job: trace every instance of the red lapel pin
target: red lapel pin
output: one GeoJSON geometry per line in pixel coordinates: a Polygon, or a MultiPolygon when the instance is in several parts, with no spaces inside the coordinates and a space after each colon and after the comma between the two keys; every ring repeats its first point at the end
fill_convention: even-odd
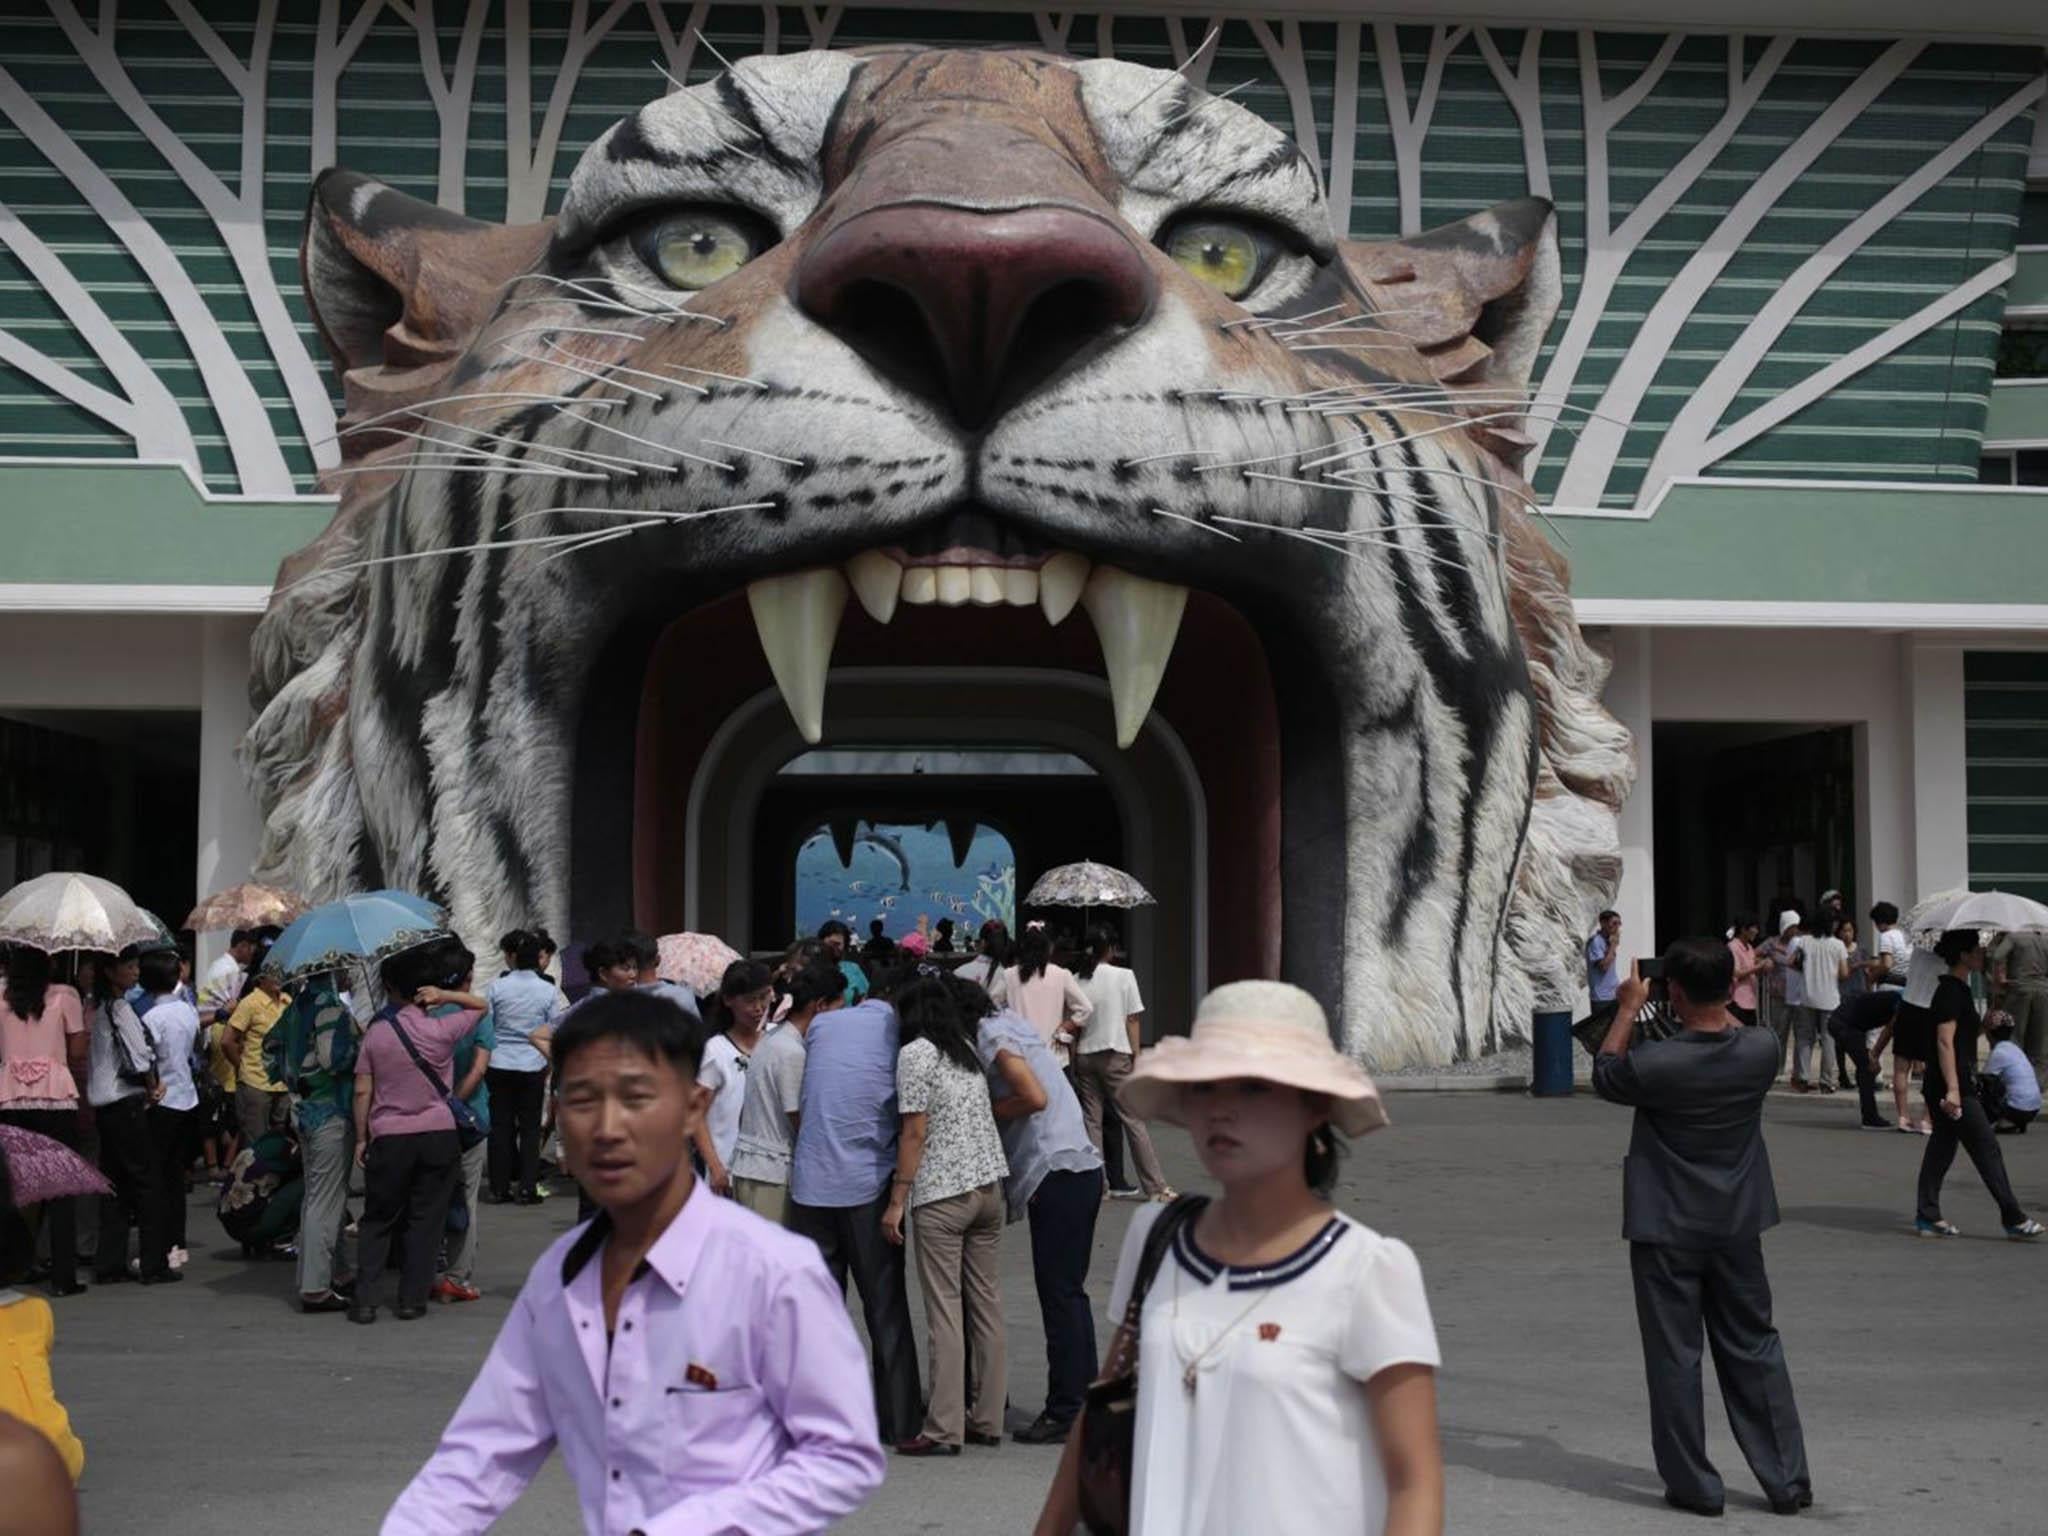
{"type": "Polygon", "coordinates": [[[1281,1332],[1281,1326],[1276,1323],[1261,1323],[1258,1328],[1259,1339],[1264,1342],[1272,1342],[1277,1340],[1281,1332]]]}

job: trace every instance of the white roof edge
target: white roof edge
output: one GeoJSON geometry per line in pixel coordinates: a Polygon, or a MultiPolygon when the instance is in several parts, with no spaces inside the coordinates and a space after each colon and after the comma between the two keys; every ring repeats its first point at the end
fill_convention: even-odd
{"type": "Polygon", "coordinates": [[[268,586],[234,585],[157,585],[114,583],[0,583],[0,613],[101,613],[221,615],[262,613],[273,590],[268,586]]]}
{"type": "Polygon", "coordinates": [[[178,468],[202,500],[210,504],[300,504],[333,507],[339,504],[339,496],[327,493],[268,495],[214,492],[207,486],[189,461],[172,458],[134,458],[46,455],[0,455],[0,471],[8,468],[143,469],[160,470],[166,468],[178,468]]]}
{"type": "Polygon", "coordinates": [[[2048,604],[1840,602],[1644,598],[1575,598],[1575,613],[1581,625],[1617,625],[1647,627],[1744,628],[1848,628],[1969,631],[2012,630],[2048,632],[2048,604]]]}

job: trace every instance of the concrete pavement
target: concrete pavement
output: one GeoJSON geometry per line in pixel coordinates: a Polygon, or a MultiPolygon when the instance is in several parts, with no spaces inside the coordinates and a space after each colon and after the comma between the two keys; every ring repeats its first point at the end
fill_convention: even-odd
{"type": "MultiPolygon", "coordinates": [[[[1358,1144],[1344,1169],[1339,1203],[1366,1222],[1411,1241],[1424,1265],[1446,1359],[1441,1391],[1452,1531],[1462,1536],[1602,1536],[1692,1529],[1693,1518],[1666,1511],[1651,1463],[1626,1253],[1619,1239],[1619,1167],[1629,1116],[1586,1097],[1542,1102],[1511,1094],[1403,1094],[1392,1101],[1395,1127],[1358,1144]]],[[[573,1220],[571,1200],[482,1212],[481,1302],[365,1329],[292,1311],[290,1266],[243,1263],[210,1214],[195,1208],[188,1283],[150,1291],[128,1286],[59,1303],[55,1377],[89,1453],[83,1489],[88,1532],[190,1536],[259,1530],[371,1532],[465,1389],[535,1252],[573,1220]]],[[[1765,1243],[1809,1446],[1818,1501],[1807,1522],[1864,1536],[1942,1529],[2008,1536],[2048,1529],[2040,1475],[2048,1428],[2041,1320],[2048,1297],[2048,1246],[2007,1243],[1966,1160],[1952,1173],[1944,1209],[1969,1235],[1938,1245],[1909,1235],[1920,1138],[1856,1130],[1853,1096],[1773,1099],[1768,1130],[1786,1222],[1765,1243]]],[[[893,1462],[886,1488],[842,1530],[860,1536],[929,1532],[1011,1536],[1029,1529],[1056,1452],[1012,1445],[946,1462],[893,1462]]],[[[1043,1393],[1043,1354],[1023,1229],[1010,1228],[1003,1262],[1014,1402],[1020,1424],[1043,1393]]],[[[580,1530],[571,1488],[554,1462],[497,1530],[517,1536],[580,1530]]],[[[1728,1532],[1783,1530],[1757,1496],[1722,1423],[1709,1378],[1711,1447],[1729,1485],[1728,1532]]],[[[2001,1139],[2022,1203],[2048,1213],[2048,1135],[2001,1139]]],[[[1093,1290],[1102,1295],[1131,1206],[1111,1203],[1099,1230],[1093,1290]]],[[[1159,1140],[1173,1176],[1200,1185],[1186,1137],[1169,1129],[1159,1140]]]]}

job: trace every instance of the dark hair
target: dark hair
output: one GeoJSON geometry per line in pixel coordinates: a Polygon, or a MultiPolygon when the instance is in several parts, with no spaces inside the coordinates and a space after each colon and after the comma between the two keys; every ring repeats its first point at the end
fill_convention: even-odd
{"type": "Polygon", "coordinates": [[[1738,938],[1745,929],[1754,926],[1759,926],[1758,919],[1747,913],[1739,913],[1730,920],[1731,933],[1738,938]]]}
{"type": "Polygon", "coordinates": [[[158,996],[175,992],[181,977],[181,956],[173,949],[154,949],[139,955],[139,982],[150,995],[158,996]]]}
{"type": "Polygon", "coordinates": [[[539,969],[542,949],[541,936],[536,930],[513,930],[500,938],[499,945],[502,952],[510,957],[512,970],[535,971],[539,969]]]}
{"type": "Polygon", "coordinates": [[[977,946],[998,967],[1010,964],[1012,944],[1008,928],[1000,919],[991,918],[985,921],[978,931],[977,946]]]}
{"type": "Polygon", "coordinates": [[[16,945],[7,950],[6,1005],[18,1018],[27,1021],[39,1018],[44,1008],[46,990],[51,980],[51,966],[48,954],[28,946],[16,945]]]}
{"type": "Polygon", "coordinates": [[[934,932],[950,936],[955,930],[956,926],[954,919],[949,916],[938,919],[934,926],[934,932]]]}
{"type": "Polygon", "coordinates": [[[882,937],[886,929],[886,921],[880,917],[870,919],[868,926],[869,933],[876,938],[882,937]]]}
{"type": "Polygon", "coordinates": [[[849,925],[841,920],[834,918],[826,921],[819,926],[816,937],[822,941],[832,936],[837,935],[850,940],[852,936],[852,931],[849,925]]]}
{"type": "Polygon", "coordinates": [[[835,964],[823,961],[814,961],[798,970],[790,980],[789,991],[792,1007],[799,1010],[815,1003],[831,1002],[844,997],[848,983],[844,972],[835,964]]]}
{"type": "Polygon", "coordinates": [[[1725,942],[1717,938],[1691,938],[1675,941],[1665,950],[1661,960],[1662,977],[1681,988],[1689,1002],[1698,1006],[1727,1002],[1733,982],[1733,956],[1725,942]]]}
{"type": "Polygon", "coordinates": [[[1871,921],[1882,924],[1896,923],[1899,919],[1899,910],[1895,904],[1888,901],[1878,901],[1870,910],[1871,921]]]}
{"type": "Polygon", "coordinates": [[[1953,967],[1964,957],[1980,948],[1982,942],[1980,933],[1976,928],[1963,929],[1952,929],[1944,932],[1933,948],[1946,967],[1953,967]]]}
{"type": "Polygon", "coordinates": [[[2001,1041],[2012,1036],[2015,1026],[2015,1022],[2011,1014],[2001,1010],[1990,1013],[1985,1019],[1983,1028],[1986,1036],[1994,1041],[2001,1041]]]}
{"type": "Polygon", "coordinates": [[[229,944],[230,949],[244,943],[255,943],[259,941],[259,936],[257,930],[250,928],[238,928],[233,930],[229,944]]]}
{"type": "Polygon", "coordinates": [[[965,1019],[973,1026],[997,1012],[997,1006],[983,986],[955,972],[950,972],[943,978],[952,990],[955,1002],[965,1019]]]}
{"type": "Polygon", "coordinates": [[[594,982],[602,970],[628,963],[639,965],[638,953],[626,947],[619,940],[599,940],[586,945],[582,957],[585,970],[594,982]]]}
{"type": "Polygon", "coordinates": [[[550,954],[559,953],[560,947],[549,931],[543,927],[537,926],[529,931],[539,951],[550,954]]]}
{"type": "Polygon", "coordinates": [[[581,1050],[610,1038],[651,1058],[666,1061],[692,1082],[702,1062],[705,1028],[671,999],[655,993],[634,992],[601,992],[579,1004],[565,1018],[553,1036],[551,1051],[553,1078],[558,1092],[572,1058],[581,1050]]]}
{"type": "Polygon", "coordinates": [[[129,946],[116,955],[101,952],[95,956],[96,962],[93,971],[92,996],[96,1002],[105,1003],[114,1001],[124,996],[124,990],[116,985],[113,974],[115,967],[129,961],[139,961],[142,952],[135,946],[129,946]]]}
{"type": "MultiPolygon", "coordinates": [[[[422,987],[445,985],[452,957],[448,945],[452,943],[460,948],[459,940],[439,939],[401,951],[386,958],[380,966],[380,977],[392,1002],[399,1004],[407,1003],[422,987]]],[[[469,951],[462,949],[460,954],[467,956],[469,951]]]]}
{"type": "Polygon", "coordinates": [[[765,964],[757,960],[742,958],[731,963],[724,972],[718,991],[722,998],[729,1000],[749,995],[771,986],[772,974],[765,964]]]}
{"type": "Polygon", "coordinates": [[[1598,914],[1597,923],[1603,925],[1611,919],[1618,918],[1620,914],[1615,909],[1604,909],[1598,914]]]}
{"type": "Polygon", "coordinates": [[[1311,1191],[1327,1199],[1334,1187],[1341,1159],[1349,1149],[1327,1121],[1310,1133],[1304,1155],[1304,1177],[1311,1191]]]}
{"type": "Polygon", "coordinates": [[[979,1074],[983,1069],[975,1047],[975,1029],[965,1020],[954,993],[943,974],[916,975],[897,991],[892,1001],[899,1021],[899,1042],[905,1046],[919,1039],[928,1039],[944,1057],[961,1067],[979,1074]]]}
{"type": "Polygon", "coordinates": [[[476,957],[459,938],[451,936],[432,946],[435,959],[439,967],[438,976],[428,984],[448,989],[461,988],[474,974],[476,957]]]}
{"type": "Polygon", "coordinates": [[[1118,941],[1117,931],[1105,922],[1090,927],[1087,932],[1084,952],[1078,961],[1074,971],[1082,981],[1091,978],[1099,964],[1109,960],[1115,951],[1118,941]]]}
{"type": "Polygon", "coordinates": [[[634,957],[643,971],[658,972],[660,960],[658,942],[651,936],[639,930],[623,930],[614,941],[618,948],[634,957]]]}
{"type": "Polygon", "coordinates": [[[1014,952],[1014,963],[1018,969],[1020,981],[1028,981],[1045,972],[1050,961],[1051,951],[1050,941],[1043,927],[1029,927],[1017,942],[1014,952]]]}

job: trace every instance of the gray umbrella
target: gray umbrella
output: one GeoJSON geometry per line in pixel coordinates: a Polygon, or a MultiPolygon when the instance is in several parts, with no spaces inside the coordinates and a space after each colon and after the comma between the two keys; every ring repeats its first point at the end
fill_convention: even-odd
{"type": "Polygon", "coordinates": [[[1153,904],[1155,899],[1134,876],[1117,869],[1090,860],[1054,867],[1039,878],[1025,899],[1025,905],[1037,907],[1105,907],[1128,908],[1153,904]]]}

